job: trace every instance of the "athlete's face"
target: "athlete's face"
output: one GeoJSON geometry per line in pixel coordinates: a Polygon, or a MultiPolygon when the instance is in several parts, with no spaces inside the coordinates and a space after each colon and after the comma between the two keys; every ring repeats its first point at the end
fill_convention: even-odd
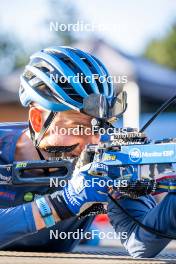
{"type": "Polygon", "coordinates": [[[91,128],[91,123],[92,117],[89,116],[78,112],[73,110],[62,112],[61,112],[57,114],[46,133],[45,136],[41,142],[41,148],[44,148],[50,146],[71,146],[75,144],[78,144],[72,152],[70,152],[69,156],[79,156],[81,152],[87,144],[97,144],[99,141],[99,136],[92,133],[91,128]]]}

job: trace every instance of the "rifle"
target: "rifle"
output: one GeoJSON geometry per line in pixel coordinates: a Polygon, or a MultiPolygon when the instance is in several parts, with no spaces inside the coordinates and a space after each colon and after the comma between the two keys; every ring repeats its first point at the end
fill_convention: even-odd
{"type": "MultiPolygon", "coordinates": [[[[176,161],[176,139],[169,139],[159,140],[152,142],[149,140],[143,132],[139,132],[135,129],[127,129],[125,133],[120,133],[116,132],[110,135],[105,135],[101,137],[100,145],[87,145],[79,160],[79,166],[82,166],[92,161],[101,163],[108,166],[109,170],[108,176],[112,178],[116,178],[123,183],[115,188],[120,196],[127,196],[131,198],[137,198],[143,195],[150,194],[155,195],[164,192],[176,192],[176,171],[171,167],[176,161]],[[145,171],[146,165],[155,169],[162,166],[163,170],[162,175],[160,173],[156,180],[154,173],[146,173],[145,171]],[[124,185],[124,180],[127,183],[124,185]]],[[[96,165],[88,172],[91,174],[96,176],[96,165]]]]}
{"type": "MultiPolygon", "coordinates": [[[[82,153],[76,166],[78,168],[92,161],[102,163],[110,168],[109,177],[118,177],[119,181],[123,181],[126,180],[126,185],[117,187],[116,190],[122,196],[127,196],[132,198],[136,198],[142,195],[153,194],[153,195],[164,192],[176,192],[176,172],[172,167],[176,162],[176,138],[159,140],[153,141],[147,138],[146,134],[144,132],[147,127],[151,124],[160,113],[166,109],[169,105],[175,101],[176,96],[174,96],[161,106],[158,110],[143,127],[140,131],[134,128],[114,128],[105,118],[104,120],[96,118],[92,120],[94,127],[94,131],[103,127],[106,133],[100,136],[100,143],[97,145],[87,145],[85,149],[82,153]],[[153,168],[159,167],[163,167],[163,173],[156,180],[154,173],[146,174],[143,169],[147,165],[153,168]],[[116,168],[116,175],[112,173],[116,168]]],[[[91,170],[90,172],[95,176],[96,171],[91,170]]]]}
{"type": "MultiPolygon", "coordinates": [[[[176,163],[176,138],[159,140],[153,142],[146,137],[144,131],[155,119],[159,114],[175,101],[176,96],[172,96],[167,102],[163,104],[143,127],[140,131],[132,128],[129,128],[124,131],[122,130],[119,134],[119,130],[111,133],[110,135],[106,134],[100,137],[100,144],[96,145],[88,145],[80,158],[78,165],[79,166],[91,161],[100,162],[109,167],[115,166],[117,170],[117,177],[122,180],[125,179],[128,185],[124,186],[116,187],[116,191],[118,192],[118,196],[113,197],[113,192],[108,194],[109,199],[113,202],[136,224],[147,231],[156,235],[169,239],[176,239],[176,237],[171,234],[165,234],[149,226],[145,225],[131,215],[118,201],[119,197],[127,196],[129,198],[135,199],[143,195],[163,193],[164,192],[176,192],[176,171],[171,166],[176,163]],[[155,179],[149,175],[142,175],[141,168],[146,165],[165,165],[165,170],[162,176],[157,179],[155,179]]],[[[97,126],[101,124],[102,127],[102,120],[94,119],[93,124],[97,126]]],[[[107,130],[107,122],[105,121],[104,126],[107,130]]],[[[90,171],[94,175],[97,171],[90,171]]],[[[110,171],[110,177],[111,175],[111,169],[110,171]]]]}

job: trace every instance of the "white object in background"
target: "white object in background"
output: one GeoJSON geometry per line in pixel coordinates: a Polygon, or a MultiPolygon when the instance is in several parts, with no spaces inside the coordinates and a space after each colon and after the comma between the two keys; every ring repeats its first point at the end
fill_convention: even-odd
{"type": "Polygon", "coordinates": [[[139,129],[139,123],[140,105],[139,89],[138,85],[134,82],[129,82],[124,86],[123,90],[127,92],[127,108],[124,114],[123,115],[123,127],[128,127],[135,128],[139,129]]]}

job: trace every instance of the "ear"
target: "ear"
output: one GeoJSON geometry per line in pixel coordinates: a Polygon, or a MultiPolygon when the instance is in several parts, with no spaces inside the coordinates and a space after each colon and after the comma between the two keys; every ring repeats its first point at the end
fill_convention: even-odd
{"type": "Polygon", "coordinates": [[[43,124],[42,111],[35,107],[31,107],[29,111],[29,119],[31,123],[33,130],[37,133],[39,133],[41,130],[43,124]]]}

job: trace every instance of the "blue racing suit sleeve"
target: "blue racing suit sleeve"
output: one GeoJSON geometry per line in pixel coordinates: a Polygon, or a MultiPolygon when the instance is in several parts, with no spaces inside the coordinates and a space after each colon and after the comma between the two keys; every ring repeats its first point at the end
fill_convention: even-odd
{"type": "Polygon", "coordinates": [[[4,209],[0,209],[0,248],[2,248],[10,243],[22,238],[24,236],[37,232],[32,212],[32,208],[31,203],[28,203],[14,207],[4,209]]]}
{"type": "MultiPolygon", "coordinates": [[[[161,250],[165,248],[170,241],[170,239],[160,237],[156,235],[145,230],[135,223],[119,208],[111,201],[109,201],[108,209],[108,213],[110,221],[113,226],[115,230],[119,234],[126,232],[127,237],[121,236],[121,241],[124,246],[131,256],[138,258],[144,258],[155,257],[161,250]]],[[[165,197],[159,204],[156,204],[152,196],[148,195],[147,196],[143,196],[137,199],[122,199],[118,202],[134,217],[140,221],[144,224],[153,228],[165,234],[167,233],[176,236],[176,194],[172,193],[168,193],[165,197]]]]}

